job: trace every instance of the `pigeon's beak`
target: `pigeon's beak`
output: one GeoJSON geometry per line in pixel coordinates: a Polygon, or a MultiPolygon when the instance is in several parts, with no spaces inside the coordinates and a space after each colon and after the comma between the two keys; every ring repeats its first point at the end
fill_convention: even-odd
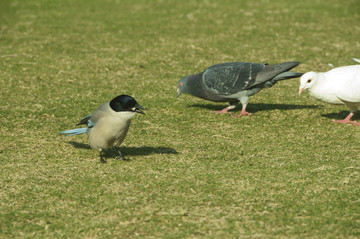
{"type": "Polygon", "coordinates": [[[139,105],[137,105],[133,111],[140,114],[146,115],[145,112],[141,111],[144,110],[145,110],[145,108],[139,105]]]}
{"type": "Polygon", "coordinates": [[[304,90],[304,88],[300,88],[299,91],[299,96],[304,90]]]}
{"type": "Polygon", "coordinates": [[[177,99],[179,97],[181,93],[180,88],[178,88],[177,91],[177,97],[176,95],[177,99]]]}

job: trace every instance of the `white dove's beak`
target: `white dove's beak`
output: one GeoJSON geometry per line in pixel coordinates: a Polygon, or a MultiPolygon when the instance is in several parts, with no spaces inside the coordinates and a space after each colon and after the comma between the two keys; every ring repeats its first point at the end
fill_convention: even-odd
{"type": "Polygon", "coordinates": [[[304,88],[300,88],[299,91],[299,96],[304,90],[304,88]]]}

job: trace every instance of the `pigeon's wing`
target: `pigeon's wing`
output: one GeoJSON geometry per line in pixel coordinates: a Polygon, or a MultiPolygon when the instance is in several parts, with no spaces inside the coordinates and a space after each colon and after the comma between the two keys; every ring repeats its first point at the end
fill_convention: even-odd
{"type": "Polygon", "coordinates": [[[301,63],[297,62],[285,62],[283,63],[270,65],[266,64],[263,70],[258,73],[256,77],[255,81],[251,82],[253,84],[248,84],[246,88],[247,89],[251,88],[252,87],[263,83],[269,80],[270,80],[276,76],[295,67],[301,63]]]}
{"type": "Polygon", "coordinates": [[[205,86],[210,90],[222,95],[230,95],[241,91],[245,89],[250,85],[254,84],[257,74],[263,70],[266,64],[258,63],[234,62],[230,63],[224,63],[215,65],[210,67],[205,70],[202,76],[202,80],[205,86]]]}
{"type": "Polygon", "coordinates": [[[337,71],[329,71],[326,75],[327,82],[328,86],[332,88],[338,98],[345,102],[354,103],[360,104],[360,65],[355,65],[353,66],[349,66],[333,69],[337,71]]]}

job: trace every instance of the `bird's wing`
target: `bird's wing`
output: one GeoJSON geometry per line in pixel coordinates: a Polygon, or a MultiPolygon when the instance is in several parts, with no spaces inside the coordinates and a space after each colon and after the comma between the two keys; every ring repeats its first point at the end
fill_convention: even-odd
{"type": "Polygon", "coordinates": [[[348,67],[338,68],[338,71],[334,71],[329,74],[327,74],[327,78],[331,86],[334,90],[337,97],[343,101],[354,103],[360,103],[360,66],[357,65],[353,67],[352,66],[348,67]]]}
{"type": "Polygon", "coordinates": [[[88,125],[89,123],[91,127],[92,126],[93,126],[104,117],[108,115],[110,110],[113,110],[110,107],[109,102],[107,102],[98,107],[94,112],[89,119],[88,125]]]}
{"type": "Polygon", "coordinates": [[[88,123],[88,121],[92,115],[90,115],[92,114],[88,115],[81,119],[79,123],[75,125],[89,124],[88,123]]]}
{"type": "Polygon", "coordinates": [[[236,93],[245,89],[250,85],[254,84],[256,77],[256,75],[264,69],[265,65],[266,64],[260,63],[233,62],[229,63],[224,63],[215,65],[208,68],[204,71],[202,78],[204,85],[210,90],[222,95],[228,95],[236,93]]]}
{"type": "Polygon", "coordinates": [[[77,125],[86,124],[88,128],[90,128],[94,126],[97,122],[107,114],[107,110],[110,110],[109,102],[107,102],[98,107],[93,113],[84,117],[77,125]]]}

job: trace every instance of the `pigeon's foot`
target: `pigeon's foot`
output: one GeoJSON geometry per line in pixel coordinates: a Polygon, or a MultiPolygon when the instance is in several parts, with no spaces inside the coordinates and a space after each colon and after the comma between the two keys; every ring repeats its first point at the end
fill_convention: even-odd
{"type": "Polygon", "coordinates": [[[235,117],[241,117],[245,115],[251,115],[253,114],[245,111],[243,111],[238,115],[232,116],[235,117]]]}
{"type": "Polygon", "coordinates": [[[357,126],[360,126],[360,123],[355,121],[351,121],[346,119],[342,120],[334,120],[334,122],[339,123],[345,124],[349,124],[357,126]]]}
{"type": "Polygon", "coordinates": [[[354,114],[352,111],[344,120],[334,120],[334,122],[339,123],[346,124],[350,124],[358,126],[360,125],[360,123],[356,122],[357,121],[352,121],[350,120],[354,114]]]}
{"type": "Polygon", "coordinates": [[[227,108],[222,109],[224,110],[216,111],[211,111],[212,113],[219,114],[232,113],[228,111],[231,109],[227,108]]]}

